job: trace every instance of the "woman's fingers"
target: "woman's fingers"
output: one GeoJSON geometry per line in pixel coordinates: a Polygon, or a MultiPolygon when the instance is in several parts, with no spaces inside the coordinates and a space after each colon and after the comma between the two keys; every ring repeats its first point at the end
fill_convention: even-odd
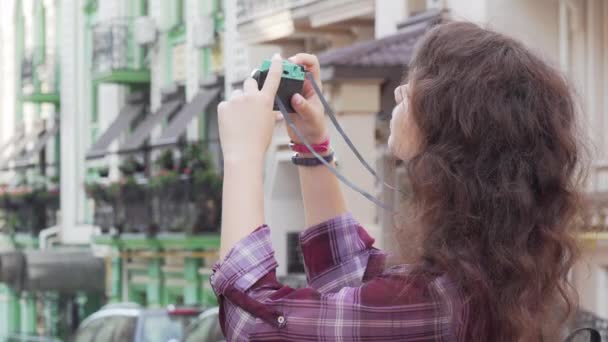
{"type": "Polygon", "coordinates": [[[247,94],[252,94],[258,92],[258,85],[256,80],[250,77],[244,81],[243,86],[244,92],[247,94]]]}
{"type": "Polygon", "coordinates": [[[243,96],[244,93],[243,92],[241,89],[236,89],[234,90],[233,90],[230,96],[230,100],[234,100],[243,96]]]}
{"type": "Polygon", "coordinates": [[[299,115],[304,119],[309,118],[315,115],[315,109],[311,105],[308,100],[307,100],[301,95],[296,93],[296,94],[292,96],[291,101],[292,106],[299,115]]]}
{"type": "Polygon", "coordinates": [[[315,55],[304,53],[299,53],[289,58],[292,63],[303,65],[307,71],[311,72],[316,83],[320,86],[321,82],[320,77],[320,65],[318,59],[315,55]]]}
{"type": "Polygon", "coordinates": [[[280,83],[283,70],[281,57],[276,53],[272,58],[272,63],[270,69],[266,78],[264,82],[264,85],[261,91],[267,96],[273,100],[275,96],[278,89],[280,83]]]}

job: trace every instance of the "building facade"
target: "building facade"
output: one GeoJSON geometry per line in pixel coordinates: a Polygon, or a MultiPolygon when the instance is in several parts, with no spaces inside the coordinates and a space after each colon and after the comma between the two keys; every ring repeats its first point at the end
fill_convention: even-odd
{"type": "Polygon", "coordinates": [[[0,127],[2,198],[0,242],[0,337],[17,334],[44,335],[66,338],[79,321],[106,302],[130,301],[153,307],[173,305],[211,306],[216,302],[207,280],[219,243],[220,172],[221,162],[215,108],[223,92],[222,51],[223,9],[220,0],[103,0],[13,0],[6,3],[10,11],[3,11],[2,40],[8,47],[2,50],[2,110],[0,127]],[[44,202],[44,220],[27,220],[26,208],[35,208],[33,203],[44,202]],[[79,273],[78,280],[69,277],[79,273]]]}

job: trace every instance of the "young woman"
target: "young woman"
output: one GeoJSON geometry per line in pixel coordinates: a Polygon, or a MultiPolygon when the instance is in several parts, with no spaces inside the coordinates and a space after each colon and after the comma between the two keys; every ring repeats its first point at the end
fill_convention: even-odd
{"type": "MultiPolygon", "coordinates": [[[[566,276],[575,259],[575,243],[569,232],[577,201],[576,179],[580,155],[575,132],[575,107],[570,89],[561,75],[514,39],[468,23],[449,23],[432,28],[421,40],[409,68],[406,81],[396,89],[389,144],[393,154],[407,163],[412,194],[402,212],[407,219],[399,223],[400,249],[416,258],[405,263],[388,266],[386,254],[372,246],[374,241],[348,212],[338,180],[324,166],[298,166],[307,228],[300,237],[309,287],[296,289],[281,285],[274,274],[277,264],[270,241],[270,227],[265,225],[262,179],[262,163],[276,120],[272,108],[281,73],[280,58],[275,57],[265,85],[260,91],[252,78],[244,81],[244,89],[219,105],[219,124],[225,164],[221,253],[222,262],[215,266],[211,283],[220,300],[222,325],[228,341],[540,341],[557,341],[561,324],[574,303],[566,276]]],[[[291,101],[298,114],[293,116],[297,126],[313,144],[327,139],[323,108],[310,85],[305,83],[303,96],[295,95],[291,101]]],[[[320,85],[319,63],[314,56],[300,53],[289,60],[304,65],[320,85]]],[[[297,160],[312,158],[310,154],[299,154],[297,160]]],[[[292,141],[299,143],[296,135],[289,131],[292,141]]]]}

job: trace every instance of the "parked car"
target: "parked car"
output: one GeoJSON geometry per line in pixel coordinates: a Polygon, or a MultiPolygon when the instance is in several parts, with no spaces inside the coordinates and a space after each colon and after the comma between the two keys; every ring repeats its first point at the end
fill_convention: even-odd
{"type": "Polygon", "coordinates": [[[191,324],[184,335],[183,342],[197,342],[201,341],[210,342],[222,342],[226,340],[222,332],[219,320],[219,307],[215,307],[206,310],[199,315],[198,319],[191,324]]]}
{"type": "Polygon", "coordinates": [[[120,304],[111,304],[104,307],[84,320],[71,341],[76,342],[108,342],[112,341],[137,342],[178,342],[183,338],[186,327],[190,326],[192,322],[196,320],[201,312],[199,308],[180,308],[172,307],[157,309],[148,309],[132,303],[124,303],[120,304]]]}

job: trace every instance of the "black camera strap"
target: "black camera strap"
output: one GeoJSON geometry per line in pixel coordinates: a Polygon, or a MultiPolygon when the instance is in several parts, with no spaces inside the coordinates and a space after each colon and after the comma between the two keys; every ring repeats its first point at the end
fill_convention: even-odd
{"type": "MultiPolygon", "coordinates": [[[[310,143],[296,126],[288,113],[285,105],[279,97],[275,97],[275,102],[286,121],[288,126],[291,127],[300,140],[317,159],[331,172],[341,181],[346,185],[383,209],[390,211],[395,211],[393,209],[371,194],[358,186],[344,176],[313,149],[310,143]]],[[[344,131],[335,116],[334,112],[322,94],[311,73],[306,73],[306,76],[311,83],[315,92],[321,101],[327,114],[339,133],[358,159],[373,176],[386,187],[395,190],[395,187],[389,185],[381,179],[373,168],[365,160],[344,131]]]]}

